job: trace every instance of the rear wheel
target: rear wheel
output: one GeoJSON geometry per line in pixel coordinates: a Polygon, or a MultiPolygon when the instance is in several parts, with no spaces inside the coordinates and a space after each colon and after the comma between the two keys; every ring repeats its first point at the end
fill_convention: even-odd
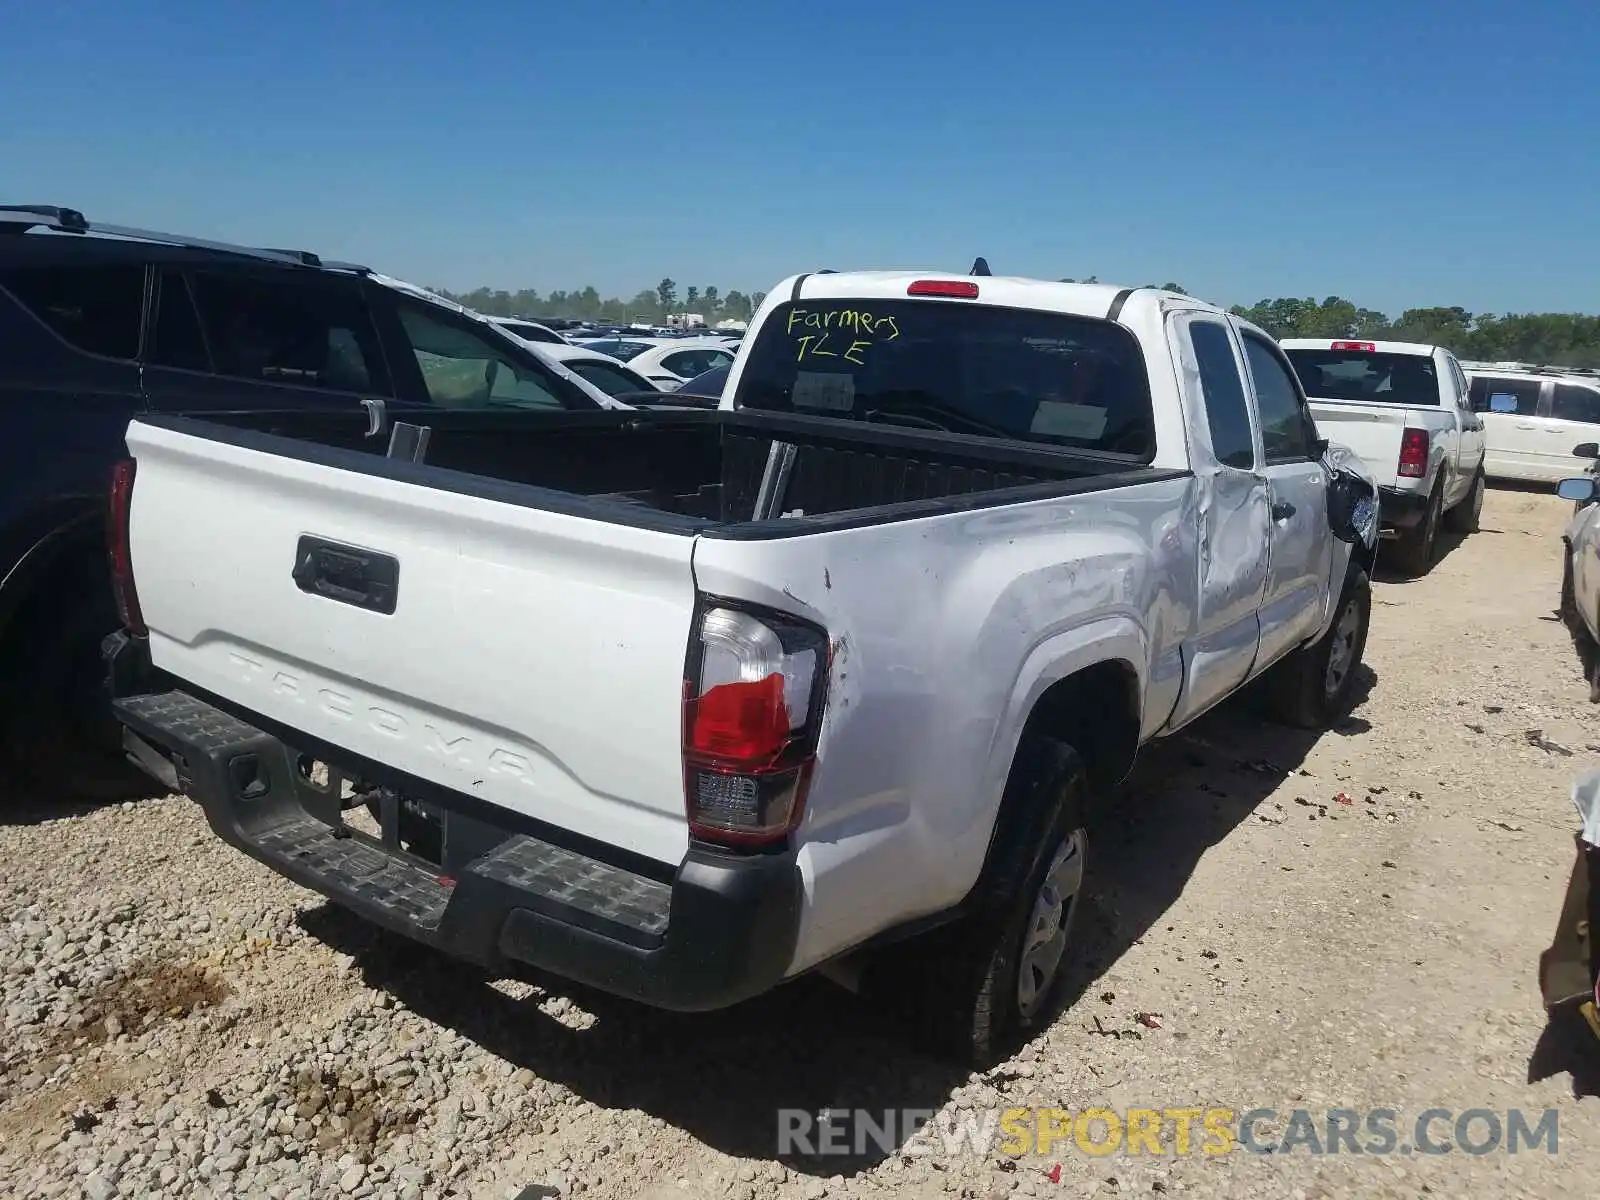
{"type": "Polygon", "coordinates": [[[153,794],[154,786],[150,778],[129,763],[121,747],[121,730],[111,711],[100,644],[117,623],[104,570],[85,562],[57,575],[24,604],[8,630],[3,683],[8,709],[6,751],[12,776],[42,798],[56,796],[98,802],[128,799],[153,794]]]}
{"type": "Polygon", "coordinates": [[[936,1053],[970,1066],[985,1067],[1008,1054],[1014,1039],[1044,1022],[1074,948],[1088,855],[1085,825],[1086,779],[1081,759],[1070,746],[1034,737],[1019,750],[990,856],[967,913],[955,923],[882,951],[867,970],[863,989],[904,1021],[914,1035],[936,1053]]]}
{"type": "Polygon", "coordinates": [[[1452,532],[1467,534],[1478,532],[1486,486],[1485,476],[1481,468],[1475,475],[1470,492],[1458,505],[1447,512],[1444,517],[1444,525],[1452,532]]]}
{"type": "Polygon", "coordinates": [[[1339,607],[1330,629],[1316,642],[1295,651],[1271,669],[1266,678],[1266,701],[1270,716],[1284,723],[1308,729],[1325,728],[1346,715],[1353,706],[1357,679],[1369,630],[1371,606],[1370,583],[1364,570],[1352,566],[1338,603],[1339,607]]]}
{"type": "Polygon", "coordinates": [[[1436,551],[1437,535],[1441,517],[1442,491],[1436,486],[1428,501],[1422,519],[1410,529],[1403,531],[1393,544],[1393,559],[1401,570],[1408,575],[1419,576],[1426,574],[1433,564],[1436,551]]]}

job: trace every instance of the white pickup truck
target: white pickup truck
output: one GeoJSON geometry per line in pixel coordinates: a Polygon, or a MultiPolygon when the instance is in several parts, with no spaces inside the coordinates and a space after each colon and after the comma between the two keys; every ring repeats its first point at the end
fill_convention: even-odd
{"type": "Polygon", "coordinates": [[[1289,364],[1266,334],[1213,307],[1164,292],[949,274],[810,273],[774,288],[740,349],[720,411],[438,413],[405,455],[383,457],[179,418],[136,419],[113,491],[113,571],[129,629],[107,645],[129,752],[201,803],[215,832],[251,856],[381,924],[491,968],[526,963],[662,1007],[699,1011],[729,1005],[817,967],[896,995],[938,1044],[982,1062],[1044,1014],[1073,928],[1087,850],[1084,807],[1126,774],[1138,751],[1263,675],[1280,719],[1317,726],[1350,706],[1368,624],[1378,516],[1372,480],[1320,441],[1289,364]]]}
{"type": "Polygon", "coordinates": [[[1417,343],[1336,339],[1285,339],[1280,343],[1300,378],[1319,427],[1329,439],[1347,446],[1367,463],[1379,485],[1384,530],[1394,536],[1393,554],[1402,571],[1425,574],[1434,562],[1440,525],[1465,534],[1477,530],[1485,489],[1483,420],[1472,410],[1467,379],[1456,357],[1445,348],[1417,343]]]}

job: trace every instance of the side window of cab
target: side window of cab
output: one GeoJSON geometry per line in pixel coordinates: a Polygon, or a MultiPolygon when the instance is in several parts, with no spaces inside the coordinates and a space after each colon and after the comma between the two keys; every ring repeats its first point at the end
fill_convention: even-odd
{"type": "Polygon", "coordinates": [[[1197,360],[1214,457],[1222,465],[1245,471],[1253,470],[1256,465],[1255,439],[1246,395],[1229,331],[1221,322],[1196,318],[1189,323],[1189,336],[1197,360]]]}

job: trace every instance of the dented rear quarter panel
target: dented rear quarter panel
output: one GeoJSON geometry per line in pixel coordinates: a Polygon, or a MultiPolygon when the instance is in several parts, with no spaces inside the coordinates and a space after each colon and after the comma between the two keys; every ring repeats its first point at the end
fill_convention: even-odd
{"type": "Polygon", "coordinates": [[[699,591],[766,604],[813,620],[829,631],[832,647],[828,704],[800,840],[799,859],[808,897],[795,970],[896,923],[950,907],[961,900],[978,876],[1012,757],[1033,703],[1050,684],[1098,662],[1121,661],[1137,676],[1147,732],[1162,725],[1176,698],[1179,672],[1152,672],[1152,663],[1174,660],[1194,617],[1194,480],[1170,478],[1087,494],[761,542],[700,538],[693,565],[699,591]]]}

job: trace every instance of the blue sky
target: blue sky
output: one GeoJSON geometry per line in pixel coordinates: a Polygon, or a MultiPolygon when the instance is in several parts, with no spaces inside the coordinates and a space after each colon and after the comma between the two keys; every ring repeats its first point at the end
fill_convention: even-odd
{"type": "Polygon", "coordinates": [[[444,287],[595,287],[624,297],[669,275],[680,284],[760,291],[791,271],[823,267],[966,267],[981,252],[996,272],[1138,284],[1172,279],[1223,303],[1333,292],[1382,310],[1455,303],[1476,311],[1600,311],[1600,6],[1575,0],[1348,1],[1325,11],[1279,2],[1097,4],[866,0],[730,5],[604,0],[555,3],[277,0],[269,5],[81,0],[73,5],[12,4],[0,42],[0,187],[6,202],[68,203],[99,219],[256,243],[299,245],[444,287]]]}

